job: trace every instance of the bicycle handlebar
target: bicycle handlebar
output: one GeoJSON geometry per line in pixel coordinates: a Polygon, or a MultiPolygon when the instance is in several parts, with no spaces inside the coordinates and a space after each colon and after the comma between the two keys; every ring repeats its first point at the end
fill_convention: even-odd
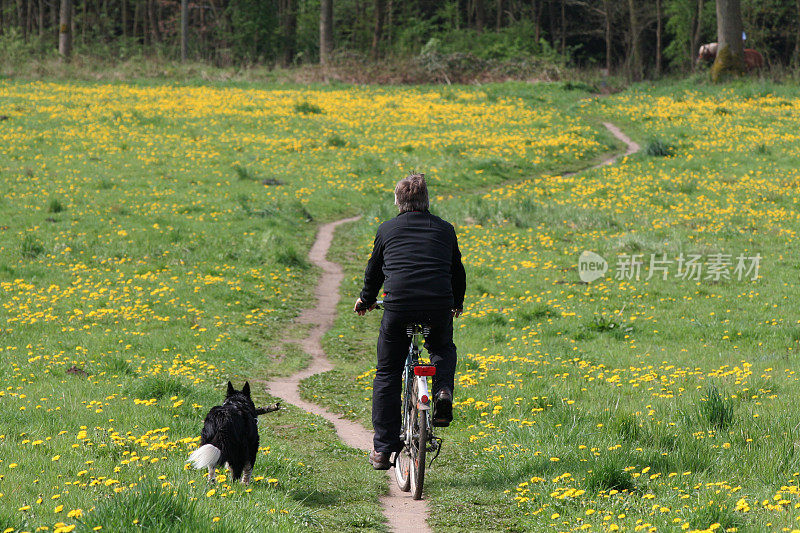
{"type": "MultiPolygon", "coordinates": [[[[377,300],[374,304],[373,310],[374,309],[383,309],[383,300],[377,300]]],[[[363,310],[367,310],[370,308],[367,306],[365,306],[363,302],[359,302],[358,306],[356,308],[357,311],[363,310]]]]}

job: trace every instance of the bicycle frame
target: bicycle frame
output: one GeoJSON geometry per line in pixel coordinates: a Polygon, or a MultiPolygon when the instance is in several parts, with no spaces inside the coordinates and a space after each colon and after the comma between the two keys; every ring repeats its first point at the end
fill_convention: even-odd
{"type": "MultiPolygon", "coordinates": [[[[422,498],[427,452],[435,453],[428,464],[432,464],[441,450],[442,439],[434,435],[432,420],[431,401],[427,378],[436,374],[436,368],[432,365],[421,365],[419,359],[424,340],[430,333],[430,326],[422,324],[411,324],[406,327],[410,340],[408,354],[404,366],[402,380],[401,429],[400,436],[404,447],[394,455],[394,473],[400,490],[412,493],[412,498],[418,500],[422,498]]],[[[383,301],[378,301],[374,308],[381,309],[383,301]]]]}
{"type": "MultiPolygon", "coordinates": [[[[417,408],[422,411],[430,411],[431,405],[431,400],[429,392],[427,377],[435,374],[435,366],[419,365],[419,356],[421,352],[422,341],[429,332],[429,328],[425,326],[414,325],[408,327],[407,332],[411,339],[409,350],[404,369],[405,383],[409,385],[414,381],[415,387],[405,386],[406,394],[403,399],[403,411],[405,414],[407,404],[413,391],[416,391],[417,408]]],[[[425,414],[430,418],[430,413],[425,414]]]]}

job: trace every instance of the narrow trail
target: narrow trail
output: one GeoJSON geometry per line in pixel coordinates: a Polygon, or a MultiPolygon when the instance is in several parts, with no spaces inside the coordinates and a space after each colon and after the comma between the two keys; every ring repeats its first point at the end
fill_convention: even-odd
{"type": "MultiPolygon", "coordinates": [[[[296,322],[313,325],[310,331],[300,342],[301,348],[313,358],[307,368],[289,377],[276,379],[266,384],[270,393],[309,412],[325,418],[333,424],[340,439],[349,446],[364,450],[370,450],[372,446],[372,433],[360,424],[343,418],[315,404],[307,402],[300,397],[299,385],[302,380],[313,375],[331,370],[333,366],[327,358],[321,343],[322,337],[333,326],[339,297],[339,286],[343,278],[342,267],[326,258],[337,226],[356,221],[361,217],[353,217],[326,224],[320,227],[315,241],[309,253],[309,260],[323,271],[315,290],[317,301],[315,306],[302,311],[296,322]]],[[[393,480],[388,478],[389,494],[381,498],[381,504],[391,530],[398,532],[414,531],[423,533],[431,531],[427,526],[428,509],[425,500],[414,501],[409,494],[399,490],[393,480]]],[[[371,468],[365,458],[363,468],[371,468]]]]}
{"type": "Polygon", "coordinates": [[[640,145],[632,140],[615,125],[609,122],[603,122],[603,126],[617,139],[626,145],[626,149],[624,153],[612,155],[595,164],[577,171],[563,173],[564,177],[572,176],[585,171],[611,165],[617,162],[620,159],[632,155],[640,150],[640,145]]]}
{"type": "MultiPolygon", "coordinates": [[[[323,270],[315,290],[317,301],[316,306],[302,310],[297,323],[308,324],[312,326],[307,336],[299,341],[299,345],[311,358],[310,366],[288,377],[275,379],[266,384],[271,394],[297,406],[306,411],[322,417],[332,423],[340,439],[349,446],[364,450],[370,450],[372,446],[372,432],[360,424],[343,418],[315,404],[307,402],[300,397],[299,386],[301,381],[313,375],[334,369],[322,347],[322,337],[333,326],[336,316],[336,309],[340,298],[339,287],[344,276],[342,266],[326,259],[337,226],[357,221],[361,217],[352,217],[322,225],[319,229],[314,243],[309,252],[309,260],[323,270]]],[[[394,482],[393,476],[387,476],[389,494],[380,498],[384,514],[392,531],[401,532],[427,533],[431,531],[427,524],[429,514],[425,500],[414,501],[410,495],[399,490],[394,482]]],[[[615,137],[626,145],[626,152],[609,157],[583,171],[613,164],[619,159],[637,152],[641,148],[613,124],[607,122],[603,124],[615,137]]],[[[365,457],[364,468],[369,468],[365,457]]],[[[285,342],[294,342],[293,339],[284,339],[285,342]]]]}
{"type": "Polygon", "coordinates": [[[598,167],[608,165],[615,163],[618,159],[632,155],[640,150],[640,145],[632,140],[615,125],[613,123],[605,122],[603,124],[612,134],[615,137],[626,145],[626,151],[622,154],[610,157],[606,159],[598,165],[598,167]]]}

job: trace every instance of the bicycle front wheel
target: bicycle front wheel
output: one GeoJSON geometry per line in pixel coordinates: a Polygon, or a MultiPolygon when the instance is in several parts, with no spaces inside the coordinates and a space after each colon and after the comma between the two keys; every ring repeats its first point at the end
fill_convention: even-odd
{"type": "Polygon", "coordinates": [[[413,409],[414,429],[411,450],[411,457],[410,481],[412,496],[414,500],[420,500],[422,496],[425,473],[426,451],[428,436],[428,423],[427,411],[418,410],[416,403],[413,409]]]}

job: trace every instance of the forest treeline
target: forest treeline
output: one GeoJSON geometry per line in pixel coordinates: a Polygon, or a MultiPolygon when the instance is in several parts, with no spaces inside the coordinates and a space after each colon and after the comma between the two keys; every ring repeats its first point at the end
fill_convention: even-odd
{"type": "MultiPolygon", "coordinates": [[[[499,63],[542,59],[576,67],[606,68],[612,73],[624,73],[635,79],[694,69],[699,45],[717,39],[715,0],[0,0],[0,62],[32,55],[56,55],[60,30],[70,31],[75,53],[112,60],[155,55],[170,59],[181,59],[182,20],[187,28],[183,53],[190,60],[207,62],[218,66],[247,65],[287,66],[342,60],[425,58],[430,62],[472,62],[499,63]],[[61,24],[64,4],[68,4],[68,28],[61,24]]],[[[768,67],[795,66],[800,57],[800,0],[741,0],[742,21],[746,36],[745,47],[757,49],[765,56],[768,67]]]]}

